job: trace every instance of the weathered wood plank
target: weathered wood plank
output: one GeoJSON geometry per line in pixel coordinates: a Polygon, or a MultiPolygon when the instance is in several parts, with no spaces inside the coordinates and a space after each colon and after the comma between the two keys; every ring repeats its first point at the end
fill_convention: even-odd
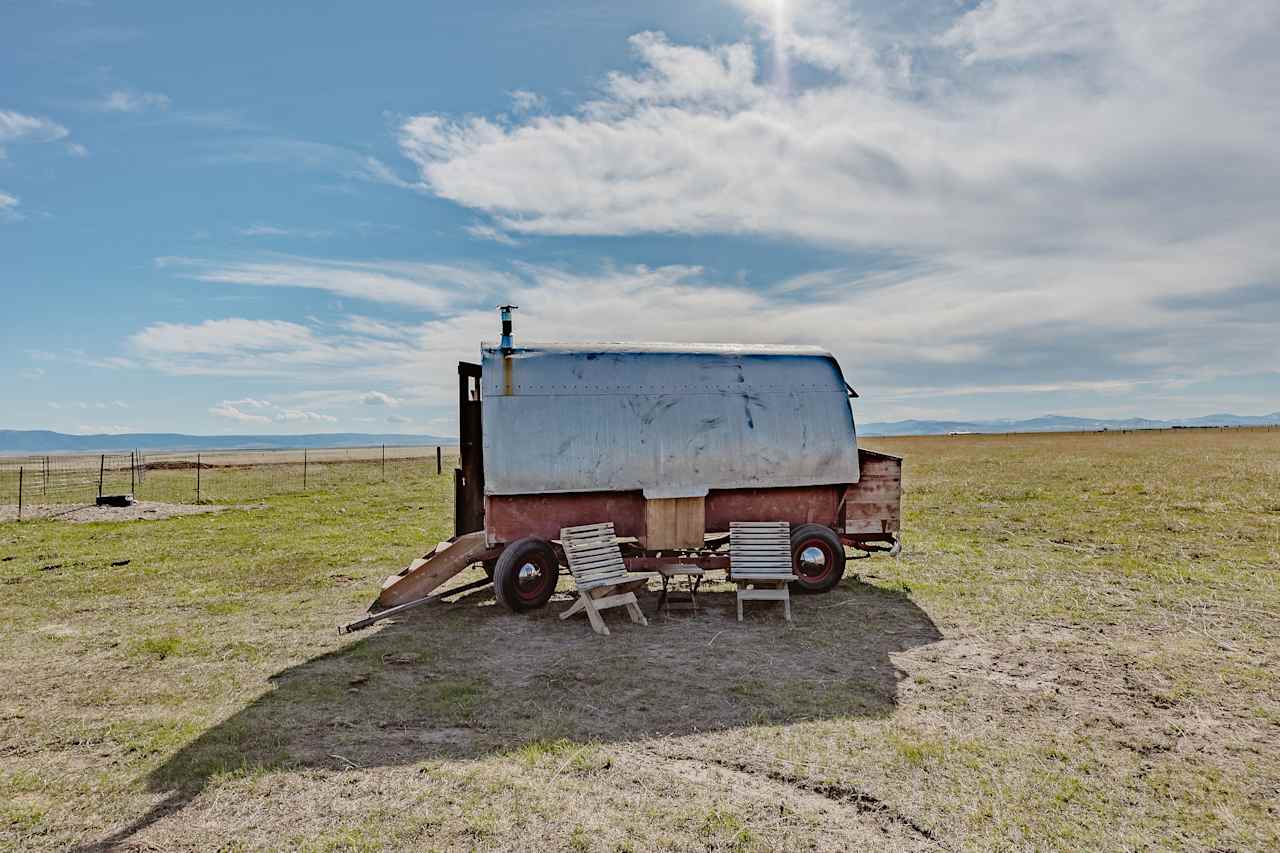
{"type": "Polygon", "coordinates": [[[426,558],[413,561],[405,573],[388,578],[376,602],[381,607],[392,607],[425,597],[447,580],[460,572],[473,562],[477,556],[486,550],[484,531],[477,531],[459,536],[446,548],[426,558]]]}

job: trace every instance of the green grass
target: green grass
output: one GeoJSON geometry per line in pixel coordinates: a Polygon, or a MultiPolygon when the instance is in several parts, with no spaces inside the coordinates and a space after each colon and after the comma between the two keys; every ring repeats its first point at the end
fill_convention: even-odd
{"type": "MultiPolygon", "coordinates": [[[[334,629],[363,610],[383,578],[451,532],[452,476],[410,464],[383,484],[366,465],[326,465],[309,491],[293,493],[281,471],[239,469],[211,474],[212,499],[251,507],[159,521],[75,524],[51,520],[0,524],[0,850],[57,849],[104,840],[169,849],[848,849],[1107,849],[1143,847],[1273,849],[1280,844],[1280,430],[884,439],[867,444],[905,455],[904,556],[851,562],[843,585],[828,595],[794,599],[792,626],[764,607],[738,625],[727,585],[710,582],[696,618],[653,618],[647,628],[611,619],[608,639],[547,612],[505,615],[484,592],[348,638],[334,629]]],[[[144,498],[191,501],[187,470],[149,476],[144,498]]]]}

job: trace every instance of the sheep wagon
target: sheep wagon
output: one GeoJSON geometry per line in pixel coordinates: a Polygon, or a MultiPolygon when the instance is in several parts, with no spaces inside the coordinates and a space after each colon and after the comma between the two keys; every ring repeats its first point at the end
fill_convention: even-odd
{"type": "Polygon", "coordinates": [[[728,568],[728,530],[731,521],[786,521],[791,525],[795,591],[824,592],[838,584],[845,570],[846,548],[897,553],[900,516],[901,459],[858,448],[849,398],[855,396],[833,355],[819,348],[794,346],[602,343],[512,344],[507,336],[500,345],[483,344],[481,364],[459,364],[460,467],[455,471],[455,537],[386,582],[371,616],[351,628],[430,598],[430,592],[466,566],[481,562],[501,604],[516,612],[543,607],[555,591],[564,556],[558,541],[560,528],[612,520],[629,570],[642,572],[677,563],[711,570],[728,568]]]}

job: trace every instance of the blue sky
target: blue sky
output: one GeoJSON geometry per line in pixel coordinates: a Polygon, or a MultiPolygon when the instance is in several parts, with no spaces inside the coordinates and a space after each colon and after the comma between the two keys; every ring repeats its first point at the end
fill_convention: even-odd
{"type": "Polygon", "coordinates": [[[816,343],[834,350],[860,393],[859,419],[1024,417],[1045,414],[1180,416],[1280,411],[1280,51],[1280,9],[1272,2],[1150,4],[1144,0],[1017,0],[844,3],[833,0],[689,0],[666,3],[275,4],[98,2],[5,3],[0,38],[0,161],[1,427],[71,431],[306,432],[454,432],[454,363],[496,333],[495,304],[518,303],[517,337],[816,343]]]}

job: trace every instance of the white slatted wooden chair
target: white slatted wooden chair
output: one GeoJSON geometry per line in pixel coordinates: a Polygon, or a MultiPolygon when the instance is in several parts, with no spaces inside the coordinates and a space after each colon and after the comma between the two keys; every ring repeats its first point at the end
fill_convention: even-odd
{"type": "Polygon", "coordinates": [[[601,616],[599,611],[625,605],[632,622],[648,625],[633,590],[618,590],[620,586],[636,584],[644,581],[627,575],[612,522],[606,523],[563,528],[561,532],[561,542],[580,598],[571,607],[560,615],[561,620],[584,610],[595,633],[606,635],[610,633],[601,616]]]}
{"type": "Polygon", "coordinates": [[[737,601],[738,621],[743,621],[743,600],[772,600],[783,602],[785,619],[791,621],[789,583],[794,580],[789,525],[785,522],[730,522],[730,579],[737,584],[737,601]]]}

